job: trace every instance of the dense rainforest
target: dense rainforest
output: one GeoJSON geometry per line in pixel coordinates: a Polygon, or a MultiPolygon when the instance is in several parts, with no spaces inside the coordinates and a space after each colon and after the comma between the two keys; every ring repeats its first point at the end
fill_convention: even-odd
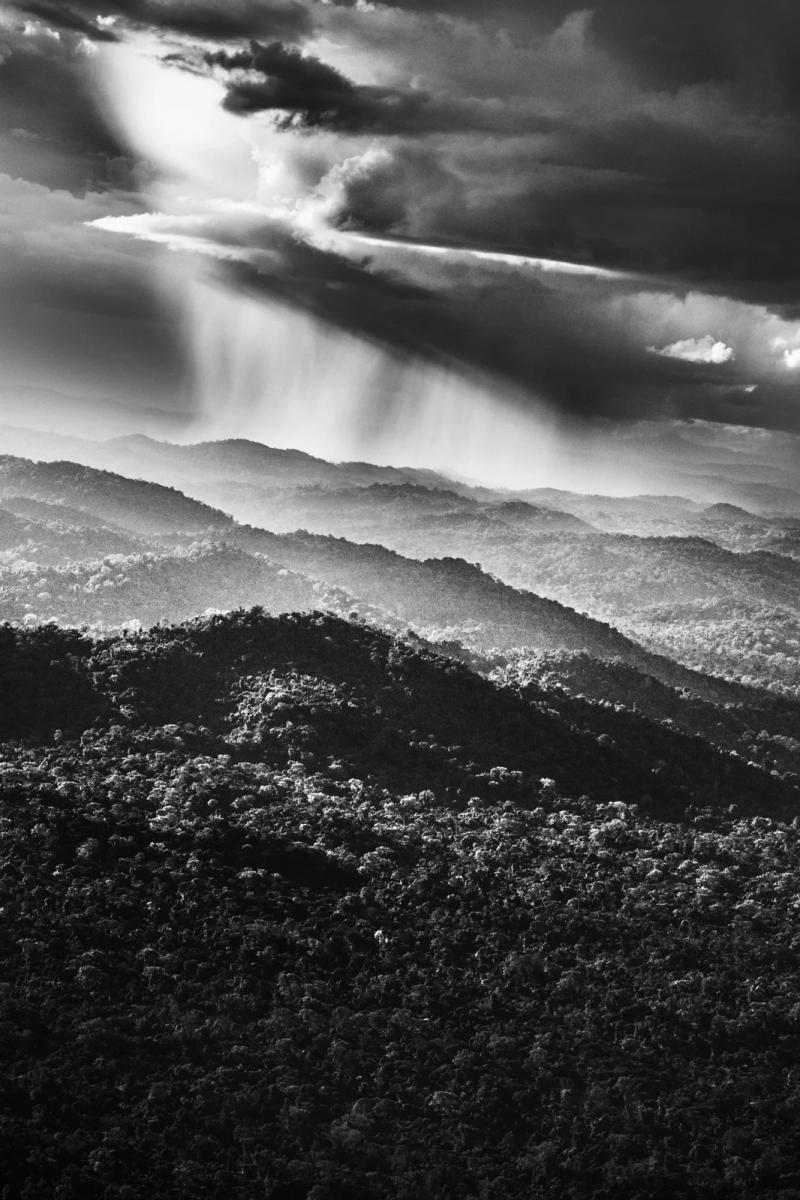
{"type": "Polygon", "coordinates": [[[1,902],[2,1200],[200,1200],[417,1200],[725,1198],[800,1198],[798,1165],[800,828],[796,776],[764,768],[648,716],[542,690],[532,670],[514,669],[493,682],[407,638],[323,614],[270,617],[258,609],[104,638],[52,626],[0,629],[3,693],[0,710],[1,902]]]}

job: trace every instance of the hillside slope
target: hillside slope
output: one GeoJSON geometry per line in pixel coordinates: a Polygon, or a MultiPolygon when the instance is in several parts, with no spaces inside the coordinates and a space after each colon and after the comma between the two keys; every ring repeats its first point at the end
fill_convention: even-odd
{"type": "MultiPolygon", "coordinates": [[[[7,457],[0,460],[0,496],[18,509],[27,502],[39,516],[40,549],[37,553],[34,519],[7,514],[6,545],[16,541],[22,568],[11,559],[0,573],[0,618],[19,620],[28,612],[41,621],[118,625],[132,621],[179,620],[210,607],[225,609],[259,603],[281,612],[287,607],[319,607],[320,589],[340,589],[369,609],[410,625],[424,636],[456,637],[479,652],[525,646],[588,652],[597,657],[617,656],[671,684],[701,687],[722,699],[731,692],[723,683],[714,684],[641,649],[608,624],[588,618],[556,602],[510,587],[465,561],[450,557],[422,562],[393,553],[385,547],[302,533],[283,535],[235,524],[230,517],[169,488],[69,463],[35,463],[7,457]],[[284,598],[274,577],[284,567],[307,576],[309,597],[284,598]],[[137,536],[140,549],[120,541],[113,527],[89,538],[83,513],[137,536]],[[68,564],[52,550],[54,539],[74,548],[78,560],[68,564]],[[92,553],[93,545],[104,540],[134,553],[92,553]],[[51,522],[40,519],[63,506],[63,528],[53,530],[51,522]]],[[[528,514],[515,507],[514,519],[528,514]]]]}
{"type": "Polygon", "coordinates": [[[75,631],[0,629],[0,832],[2,1123],[0,1167],[8,1200],[45,1196],[113,1200],[481,1200],[607,1200],[678,1197],[696,1200],[784,1200],[796,1190],[797,910],[800,905],[800,843],[796,789],[676,734],[669,749],[685,780],[647,774],[662,735],[641,721],[642,741],[613,745],[539,705],[377,631],[320,616],[273,619],[241,613],[96,643],[75,631]],[[639,806],[624,802],[647,784],[639,806]]]}
{"type": "Polygon", "coordinates": [[[422,636],[445,639],[453,637],[482,654],[528,646],[542,649],[583,651],[597,658],[615,657],[669,685],[690,688],[716,702],[737,699],[742,691],[733,684],[691,671],[656,653],[648,652],[605,622],[591,618],[558,602],[509,585],[462,559],[449,558],[421,561],[400,555],[378,545],[354,544],[342,539],[299,533],[280,536],[247,527],[235,527],[228,539],[239,547],[266,554],[298,571],[344,588],[413,626],[422,636]]]}
{"type": "Polygon", "coordinates": [[[0,457],[0,499],[23,497],[54,505],[62,505],[86,511],[107,523],[115,523],[135,534],[156,534],[179,532],[204,532],[211,528],[223,529],[232,524],[231,518],[185,495],[176,489],[69,462],[40,462],[4,455],[0,457]]]}
{"type": "Polygon", "coordinates": [[[548,693],[529,682],[524,695],[489,681],[460,664],[372,627],[321,614],[270,617],[257,609],[95,642],[85,635],[51,626],[37,632],[0,626],[6,675],[13,681],[0,706],[0,736],[51,739],[54,729],[75,733],[97,722],[155,726],[187,721],[228,744],[239,757],[285,763],[290,758],[325,768],[343,760],[349,772],[378,783],[389,777],[400,788],[436,788],[454,802],[466,802],[480,772],[499,766],[501,785],[488,793],[518,799],[522,788],[543,777],[555,777],[564,792],[668,806],[672,812],[689,803],[796,804],[796,785],[713,749],[702,741],[628,713],[616,723],[616,737],[597,736],[592,705],[576,703],[567,722],[550,706],[548,693]]]}
{"type": "Polygon", "coordinates": [[[365,515],[363,496],[375,496],[378,509],[409,537],[415,512],[428,514],[416,526],[420,546],[472,546],[515,577],[585,579],[584,593],[606,607],[612,579],[623,611],[650,651],[612,626],[495,578],[474,564],[451,557],[420,562],[378,546],[300,532],[281,535],[242,526],[172,490],[71,464],[37,464],[5,459],[6,481],[13,492],[0,503],[0,620],[84,625],[107,630],[181,620],[208,611],[260,605],[273,613],[324,608],[344,616],[352,612],[391,631],[410,629],[488,672],[498,661],[562,654],[568,691],[577,655],[605,662],[607,667],[578,671],[589,681],[588,697],[642,707],[654,720],[675,720],[686,730],[698,719],[697,731],[709,740],[781,770],[799,769],[796,704],[685,667],[656,652],[676,627],[694,652],[697,666],[714,669],[717,658],[700,653],[724,628],[726,658],[741,671],[759,657],[768,663],[761,675],[772,683],[778,661],[793,692],[796,675],[788,607],[780,621],[765,605],[768,597],[795,604],[797,564],[774,556],[735,555],[697,540],[619,538],[560,526],[560,514],[518,502],[485,501],[409,484],[372,486],[335,493],[330,509],[365,515]],[[451,536],[420,534],[428,518],[444,520],[451,536]],[[713,708],[707,711],[677,694],[685,691],[713,708]],[[477,549],[470,539],[478,525],[487,539],[477,549]],[[614,662],[636,674],[612,679],[614,662]],[[684,601],[669,618],[670,606],[683,588],[684,601]],[[116,523],[101,518],[106,509],[116,514],[116,523]]]}

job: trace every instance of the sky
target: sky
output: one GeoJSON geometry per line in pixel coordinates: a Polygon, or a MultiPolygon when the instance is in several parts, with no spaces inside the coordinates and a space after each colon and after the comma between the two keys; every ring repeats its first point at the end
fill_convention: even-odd
{"type": "Polygon", "coordinates": [[[103,0],[17,0],[0,9],[0,390],[21,412],[42,403],[68,431],[82,413],[101,430],[174,413],[175,425],[356,456],[407,457],[424,443],[431,463],[475,466],[481,457],[545,459],[559,433],[675,420],[800,430],[800,8],[791,0],[603,0],[582,9],[562,0],[388,0],[103,0]]]}

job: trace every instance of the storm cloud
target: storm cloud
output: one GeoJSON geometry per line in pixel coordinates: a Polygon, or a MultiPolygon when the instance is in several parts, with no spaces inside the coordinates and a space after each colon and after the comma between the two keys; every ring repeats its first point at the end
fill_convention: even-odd
{"type": "Polygon", "coordinates": [[[518,128],[518,118],[469,98],[436,97],[419,88],[356,85],[340,71],[313,56],[277,41],[266,45],[253,41],[248,51],[210,53],[205,56],[206,65],[222,69],[228,76],[224,105],[229,111],[244,115],[273,112],[281,115],[281,128],[324,129],[347,134],[372,134],[421,136],[432,133],[455,133],[473,130],[509,133],[518,128]]]}
{"type": "MultiPolygon", "coordinates": [[[[800,19],[792,7],[768,0],[758,21],[743,3],[658,4],[647,0],[614,0],[584,11],[555,0],[532,5],[507,3],[498,9],[458,4],[325,5],[313,8],[317,48],[347,37],[348,54],[328,60],[308,50],[277,42],[207,56],[225,80],[225,107],[242,115],[274,114],[281,128],[389,139],[388,152],[398,164],[426,157],[437,165],[429,184],[428,230],[417,220],[413,231],[423,237],[441,234],[446,214],[451,239],[537,254],[584,259],[629,270],[663,273],[684,286],[705,287],[761,302],[791,305],[800,271],[800,237],[796,216],[800,193],[796,149],[800,135],[800,19]],[[452,209],[440,173],[460,180],[465,202],[452,209]],[[372,59],[365,79],[353,75],[364,55],[372,59]]],[[[357,181],[365,227],[397,229],[383,170],[374,211],[367,213],[366,180],[357,181]]],[[[417,197],[426,191],[424,180],[413,178],[417,197]]]]}
{"type": "Polygon", "coordinates": [[[800,85],[800,11],[782,0],[765,0],[756,13],[746,1],[612,0],[583,9],[561,0],[502,0],[491,7],[468,0],[388,0],[384,3],[112,0],[108,3],[31,1],[17,6],[35,25],[4,59],[10,152],[25,179],[108,195],[109,230],[209,258],[231,288],[279,299],[332,325],[411,355],[446,360],[512,383],[522,404],[527,388],[567,415],[630,419],[662,413],[798,426],[795,397],[800,359],[800,85]],[[134,62],[113,56],[129,49],[174,79],[161,98],[142,99],[132,86],[120,90],[112,122],[91,71],[87,40],[101,63],[134,62]],[[182,100],[180,75],[204,89],[226,121],[216,142],[197,127],[195,149],[182,132],[193,102],[182,100]],[[142,103],[137,122],[125,124],[119,106],[142,103]],[[534,265],[542,259],[563,265],[551,273],[534,265]],[[70,95],[62,109],[52,103],[57,92],[70,95]]]}

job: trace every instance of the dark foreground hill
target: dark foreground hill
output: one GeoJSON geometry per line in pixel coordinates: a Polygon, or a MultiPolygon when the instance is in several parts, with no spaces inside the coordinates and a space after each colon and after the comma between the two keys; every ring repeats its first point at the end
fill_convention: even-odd
{"type": "Polygon", "coordinates": [[[737,805],[741,811],[794,813],[798,797],[794,776],[771,773],[675,729],[655,724],[633,712],[603,713],[587,701],[571,700],[566,720],[551,704],[552,695],[526,679],[523,697],[515,687],[501,687],[455,662],[367,625],[353,624],[323,613],[272,618],[255,609],[248,615],[241,612],[96,642],[78,632],[49,626],[30,631],[0,626],[0,656],[5,684],[0,700],[0,736],[44,743],[114,726],[136,729],[179,724],[206,731],[200,737],[237,756],[282,765],[291,759],[326,772],[330,767],[396,789],[436,789],[449,803],[462,804],[477,793],[518,801],[542,777],[551,778],[564,793],[637,803],[671,817],[688,806],[737,805]]]}
{"type": "Polygon", "coordinates": [[[567,725],[529,684],[526,698],[380,632],[320,615],[271,619],[253,611],[101,642],[54,628],[2,631],[0,954],[0,1048],[3,1077],[0,1164],[4,1199],[147,1200],[460,1200],[689,1198],[795,1200],[800,1191],[797,1163],[800,838],[795,788],[675,732],[671,752],[684,777],[659,774],[660,736],[646,721],[621,726],[613,739],[585,727],[578,702],[567,725]]]}

